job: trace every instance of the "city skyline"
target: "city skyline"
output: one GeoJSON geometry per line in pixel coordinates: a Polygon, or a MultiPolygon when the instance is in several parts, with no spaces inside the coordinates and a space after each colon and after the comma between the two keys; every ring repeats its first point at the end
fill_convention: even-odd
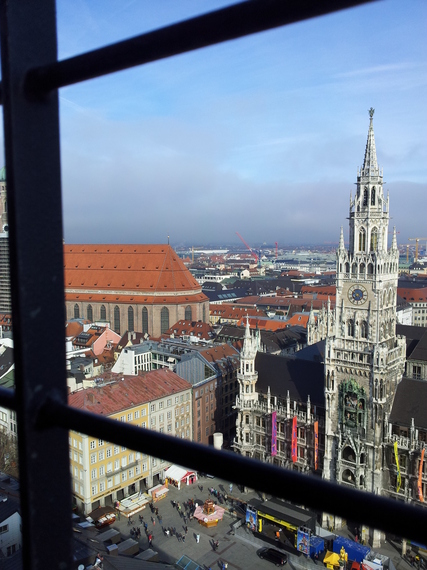
{"type": "MultiPolygon", "coordinates": [[[[406,244],[409,237],[425,236],[426,146],[426,48],[423,26],[427,12],[423,2],[413,1],[410,10],[400,2],[392,0],[349,10],[221,44],[60,90],[61,151],[65,242],[70,243],[166,243],[169,235],[171,244],[239,243],[238,230],[250,244],[279,241],[280,246],[338,242],[340,224],[347,230],[348,203],[364,153],[369,122],[368,108],[375,107],[374,126],[379,167],[384,168],[385,189],[390,191],[391,230],[396,225],[399,244],[406,244]]],[[[128,2],[125,6],[109,1],[78,2],[72,5],[58,1],[59,58],[62,59],[228,5],[226,1],[165,1],[155,7],[149,2],[128,2]]]]}

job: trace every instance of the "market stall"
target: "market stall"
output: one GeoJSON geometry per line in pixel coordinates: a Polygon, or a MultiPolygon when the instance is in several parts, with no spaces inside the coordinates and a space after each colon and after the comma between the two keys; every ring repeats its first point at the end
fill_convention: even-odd
{"type": "Polygon", "coordinates": [[[168,489],[166,484],[162,485],[160,484],[150,489],[149,492],[151,495],[153,503],[157,502],[162,499],[166,497],[168,492],[168,489]]]}
{"type": "Polygon", "coordinates": [[[225,509],[212,502],[214,501],[210,500],[206,500],[203,506],[197,506],[194,513],[194,518],[198,520],[199,524],[209,528],[217,525],[219,521],[221,521],[224,515],[225,509]]]}
{"type": "Polygon", "coordinates": [[[175,465],[173,465],[164,471],[165,485],[171,484],[180,489],[182,484],[189,485],[195,483],[197,480],[197,472],[175,465]]]}
{"type": "Polygon", "coordinates": [[[107,506],[108,507],[100,507],[91,512],[87,517],[87,521],[95,523],[96,528],[101,528],[110,525],[114,523],[116,519],[116,514],[115,510],[111,507],[107,506]]]}

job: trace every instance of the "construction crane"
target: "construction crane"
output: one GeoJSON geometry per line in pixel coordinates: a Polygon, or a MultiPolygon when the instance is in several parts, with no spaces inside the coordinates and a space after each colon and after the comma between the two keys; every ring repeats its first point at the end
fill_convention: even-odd
{"type": "Polygon", "coordinates": [[[421,240],[426,240],[427,242],[427,238],[425,237],[419,237],[415,238],[408,238],[408,241],[415,241],[415,254],[414,261],[417,262],[418,260],[419,242],[421,240]]]}
{"type": "Polygon", "coordinates": [[[236,230],[236,234],[246,247],[251,253],[257,262],[259,261],[259,257],[252,249],[247,243],[241,235],[236,230]]]}

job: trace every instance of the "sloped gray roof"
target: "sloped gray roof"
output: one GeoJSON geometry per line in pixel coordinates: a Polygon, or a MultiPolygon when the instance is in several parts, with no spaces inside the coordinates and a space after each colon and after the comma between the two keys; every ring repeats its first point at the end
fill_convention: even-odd
{"type": "Polygon", "coordinates": [[[397,388],[392,409],[389,420],[391,423],[409,427],[414,417],[415,428],[427,429],[427,416],[426,412],[427,406],[427,381],[423,380],[417,380],[409,378],[403,378],[397,388]]]}
{"type": "Polygon", "coordinates": [[[279,356],[263,353],[258,353],[256,359],[255,368],[258,372],[257,392],[267,393],[269,385],[271,391],[271,395],[286,399],[287,391],[289,391],[290,399],[306,403],[309,395],[312,404],[323,408],[325,407],[324,392],[324,367],[322,363],[296,359],[292,357],[287,357],[279,356]]]}

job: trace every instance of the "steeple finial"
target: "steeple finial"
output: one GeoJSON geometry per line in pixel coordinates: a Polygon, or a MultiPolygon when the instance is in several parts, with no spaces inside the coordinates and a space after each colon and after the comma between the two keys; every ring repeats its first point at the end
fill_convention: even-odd
{"type": "Polygon", "coordinates": [[[372,106],[369,110],[370,122],[366,147],[365,151],[364,162],[361,174],[366,176],[373,175],[378,175],[378,166],[377,161],[375,141],[373,125],[373,117],[375,110],[372,106]]]}

